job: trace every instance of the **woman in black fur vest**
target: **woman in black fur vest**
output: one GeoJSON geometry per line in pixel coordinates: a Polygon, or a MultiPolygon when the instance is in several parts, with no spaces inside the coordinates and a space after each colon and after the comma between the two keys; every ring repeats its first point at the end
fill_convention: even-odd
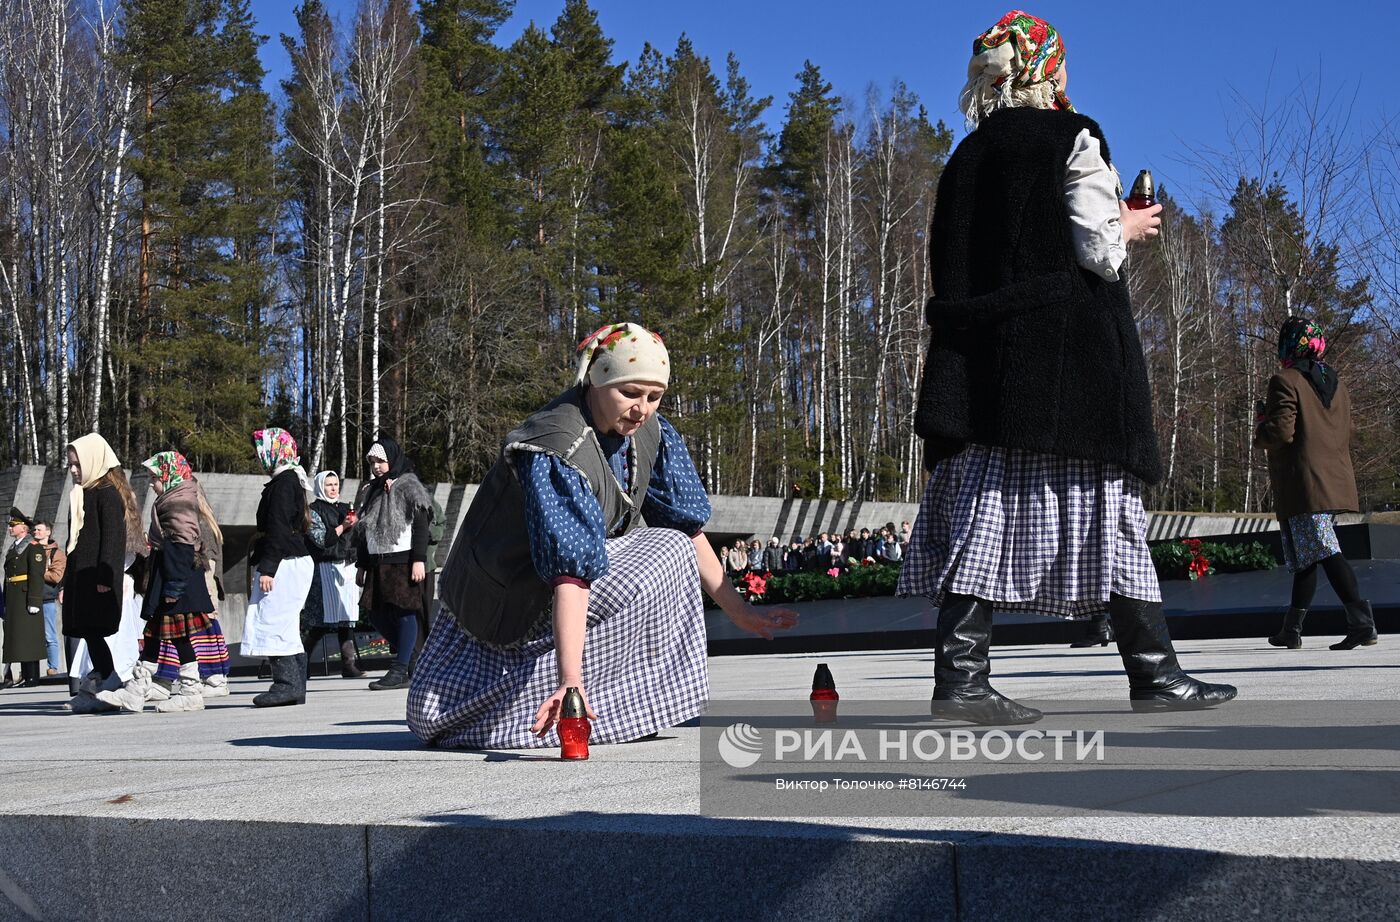
{"type": "Polygon", "coordinates": [[[368,685],[373,690],[407,688],[421,619],[425,619],[423,584],[426,578],[432,498],[416,474],[412,463],[393,439],[381,436],[367,454],[373,477],[361,496],[358,524],[357,581],[363,588],[359,606],[390,645],[396,659],[386,675],[368,685]]]}
{"type": "Polygon", "coordinates": [[[1135,709],[1208,706],[1235,697],[1234,687],[1197,682],[1180,669],[1166,628],[1156,576],[1147,546],[1142,490],[1161,478],[1149,385],[1125,276],[1126,244],[1155,235],[1160,207],[1131,212],[1120,202],[1121,188],[1099,125],[1074,111],[1065,93],[1064,45],[1049,23],[1015,10],[976,39],[961,102],[970,132],[951,155],[940,179],[930,238],[933,297],[926,309],[932,332],[915,422],[931,472],[900,579],[901,595],[926,595],[940,608],[936,629],[934,715],[982,724],[1035,722],[1042,714],[998,694],[988,682],[993,607],[1083,620],[1106,611],[1112,621],[1135,709]]]}

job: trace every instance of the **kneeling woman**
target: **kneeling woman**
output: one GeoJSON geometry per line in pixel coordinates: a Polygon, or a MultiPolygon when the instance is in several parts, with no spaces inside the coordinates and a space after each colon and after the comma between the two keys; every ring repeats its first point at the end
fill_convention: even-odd
{"type": "Polygon", "coordinates": [[[679,435],[656,411],[669,380],[670,361],[660,338],[634,323],[605,326],[582,343],[576,385],[531,416],[506,438],[502,453],[478,490],[439,580],[442,604],[412,679],[407,712],[409,727],[428,744],[471,748],[527,748],[559,745],[555,726],[567,687],[579,687],[589,707],[595,744],[632,741],[699,715],[709,696],[701,586],[737,626],[763,637],[794,625],[798,616],[788,609],[750,607],[734,590],[701,529],[710,515],[710,503],[679,435]]]}

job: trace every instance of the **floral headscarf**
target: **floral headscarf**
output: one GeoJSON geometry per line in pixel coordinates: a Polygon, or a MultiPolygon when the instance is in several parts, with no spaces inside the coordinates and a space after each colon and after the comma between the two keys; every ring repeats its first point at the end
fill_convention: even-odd
{"type": "Polygon", "coordinates": [[[1308,378],[1325,407],[1329,407],[1338,385],[1338,379],[1334,370],[1322,360],[1327,348],[1326,340],[1320,328],[1311,320],[1301,317],[1290,317],[1279,330],[1278,353],[1282,367],[1296,369],[1308,378]]]}
{"type": "Polygon", "coordinates": [[[186,458],[178,451],[169,450],[160,452],[143,462],[143,466],[152,472],[156,479],[167,491],[194,478],[192,469],[186,458]]]}
{"type": "Polygon", "coordinates": [[[984,117],[997,109],[1022,105],[1073,111],[1073,106],[1054,80],[1065,61],[1065,47],[1058,31],[1045,21],[1020,10],[1011,10],[992,27],[974,39],[971,61],[968,66],[968,80],[960,96],[960,106],[971,130],[984,117]]]}
{"type": "Polygon", "coordinates": [[[163,489],[152,509],[152,527],[149,533],[151,548],[161,547],[166,540],[199,548],[202,536],[198,502],[198,489],[191,466],[183,455],[177,451],[169,450],[155,454],[141,465],[150,470],[163,489]],[[176,490],[187,483],[186,489],[176,490]]]}
{"type": "Polygon", "coordinates": [[[255,430],[252,435],[258,457],[266,472],[274,477],[286,470],[295,470],[297,477],[306,493],[312,493],[312,486],[301,465],[297,443],[290,433],[280,428],[270,427],[263,429],[255,430]]]}

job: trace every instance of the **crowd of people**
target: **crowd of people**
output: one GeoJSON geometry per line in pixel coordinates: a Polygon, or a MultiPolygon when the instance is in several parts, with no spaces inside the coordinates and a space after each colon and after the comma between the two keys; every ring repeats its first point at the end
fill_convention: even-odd
{"type": "Polygon", "coordinates": [[[911,533],[911,523],[905,520],[897,529],[892,521],[877,528],[850,529],[844,536],[838,532],[823,532],[805,539],[795,534],[785,546],[779,537],[771,536],[766,545],[756,538],[746,542],[740,537],[720,555],[726,574],[734,578],[749,573],[773,573],[802,571],[827,572],[833,569],[844,572],[852,566],[868,563],[897,564],[903,561],[911,533]]]}
{"type": "MultiPolygon", "coordinates": [[[[116,454],[99,433],[75,439],[66,452],[72,488],[67,546],[52,542],[50,522],[32,520],[16,507],[10,510],[1,646],[4,655],[0,687],[39,685],[41,659],[50,677],[68,672],[71,698],[67,706],[76,713],[202,710],[206,698],[228,695],[229,651],[218,617],[223,588],[223,534],[196,474],[180,451],[162,451],[142,462],[155,497],[149,523],[142,524],[135,494],[116,454]],[[67,655],[59,652],[60,622],[67,655]]],[[[395,440],[382,436],[366,453],[371,476],[354,504],[341,501],[339,472],[323,470],[312,479],[302,470],[295,439],[283,429],[269,428],[252,433],[252,447],[269,476],[256,514],[257,530],[250,557],[250,590],[241,653],[268,659],[273,685],[252,700],[259,708],[304,703],[309,653],[328,632],[338,636],[343,677],[362,678],[354,633],[358,625],[372,625],[388,641],[394,660],[386,675],[368,684],[372,690],[406,688],[433,601],[432,547],[441,536],[442,514],[395,440]]]]}

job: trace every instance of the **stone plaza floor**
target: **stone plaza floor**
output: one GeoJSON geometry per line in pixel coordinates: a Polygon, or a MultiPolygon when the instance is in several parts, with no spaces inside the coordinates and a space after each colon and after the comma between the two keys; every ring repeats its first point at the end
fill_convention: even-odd
{"type": "MultiPolygon", "coordinates": [[[[698,806],[700,730],[689,725],[634,744],[594,747],[589,762],[561,764],[554,751],[485,753],[425,749],[403,725],[405,692],[375,692],[338,678],[312,678],[306,706],[258,711],[249,701],[267,682],[240,677],[201,714],[72,715],[61,685],[0,692],[0,919],[364,919],[557,917],[568,892],[587,902],[589,917],[1045,919],[1062,918],[1383,918],[1400,905],[1400,819],[1394,815],[1275,817],[828,817],[727,819],[704,816],[698,806]]],[[[1282,651],[1248,639],[1179,642],[1183,667],[1200,678],[1239,685],[1242,699],[1388,701],[1400,690],[1400,642],[1391,634],[1376,646],[1343,653],[1326,650],[1327,638],[1309,637],[1303,651],[1282,651]]],[[[932,686],[929,650],[712,657],[713,701],[805,700],[816,662],[829,663],[844,700],[926,700],[932,686]]],[[[1020,646],[994,649],[993,680],[1009,696],[1040,701],[1125,698],[1126,685],[1115,649],[1020,646]]]]}

